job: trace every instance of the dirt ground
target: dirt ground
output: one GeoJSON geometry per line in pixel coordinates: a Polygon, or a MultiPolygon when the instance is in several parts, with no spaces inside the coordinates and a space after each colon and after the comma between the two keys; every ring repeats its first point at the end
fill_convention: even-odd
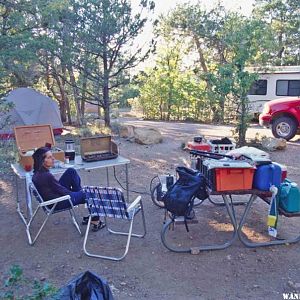
{"type": "MultiPolygon", "coordinates": [[[[16,188],[12,174],[7,174],[0,179],[0,263],[1,267],[0,274],[2,282],[12,264],[21,265],[26,276],[51,283],[58,287],[62,286],[77,274],[86,270],[90,270],[107,279],[116,299],[273,299],[283,299],[282,293],[287,292],[300,291],[300,244],[252,249],[246,247],[237,240],[233,245],[225,250],[201,252],[197,255],[172,253],[165,248],[160,239],[160,233],[163,223],[164,211],[153,205],[149,195],[142,195],[146,215],[147,233],[145,239],[133,239],[127,256],[122,262],[112,262],[85,256],[82,249],[83,239],[74,228],[67,213],[56,214],[52,217],[34,246],[29,246],[24,227],[15,210],[16,188]]],[[[185,131],[171,125],[161,123],[156,125],[161,129],[164,138],[163,143],[157,145],[143,146],[118,138],[121,155],[131,160],[129,171],[130,177],[130,189],[148,193],[150,180],[154,175],[169,172],[174,173],[176,166],[189,164],[189,155],[180,149],[181,144],[193,136],[203,132],[198,125],[191,126],[189,131],[185,131]]],[[[231,226],[224,207],[215,207],[207,201],[195,210],[199,224],[190,225],[190,232],[186,233],[184,226],[176,226],[171,235],[172,241],[178,245],[198,246],[211,242],[221,242],[230,236],[231,226]]],[[[298,141],[289,143],[286,151],[278,151],[270,154],[273,160],[287,165],[289,178],[300,184],[299,155],[300,145],[298,141]]],[[[252,239],[264,240],[268,238],[266,234],[266,222],[268,207],[261,201],[257,201],[254,210],[245,227],[245,233],[252,239]]],[[[125,238],[115,238],[103,230],[96,233],[91,232],[90,249],[104,253],[121,253],[125,238]]],[[[278,230],[281,236],[299,234],[300,218],[280,218],[278,230]]],[[[105,185],[105,172],[93,171],[89,173],[81,173],[84,184],[95,185],[105,185]]],[[[124,185],[125,175],[123,168],[117,168],[117,176],[124,185]]],[[[83,206],[76,210],[80,216],[88,214],[83,206]]],[[[224,134],[219,127],[215,127],[215,136],[220,136],[224,134]]],[[[237,207],[236,214],[240,217],[244,207],[237,207]]],[[[111,173],[111,185],[117,185],[111,173]]],[[[136,229],[141,223],[138,217],[136,229]]],[[[138,194],[130,193],[132,199],[138,194]]],[[[25,189],[21,185],[20,194],[25,189]]]]}

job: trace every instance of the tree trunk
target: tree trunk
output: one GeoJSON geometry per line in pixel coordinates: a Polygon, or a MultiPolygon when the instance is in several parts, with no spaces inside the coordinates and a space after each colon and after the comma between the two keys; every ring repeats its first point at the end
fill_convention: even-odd
{"type": "MultiPolygon", "coordinates": [[[[62,94],[60,90],[60,96],[57,95],[53,86],[49,86],[50,91],[51,91],[54,98],[58,101],[60,114],[61,120],[64,123],[66,120],[66,116],[65,103],[62,98],[62,94]]],[[[58,87],[60,87],[60,83],[55,77],[55,79],[57,82],[58,87]]]]}
{"type": "Polygon", "coordinates": [[[103,88],[103,97],[104,107],[103,105],[104,112],[104,116],[105,126],[110,127],[110,110],[109,95],[108,82],[108,78],[106,78],[104,79],[103,88]]]}
{"type": "Polygon", "coordinates": [[[78,90],[76,84],[76,82],[72,67],[70,66],[68,66],[68,69],[70,77],[70,81],[72,86],[75,103],[76,109],[76,116],[77,124],[78,126],[82,126],[83,123],[81,117],[80,102],[78,90]]]}
{"type": "Polygon", "coordinates": [[[85,75],[83,78],[82,91],[80,107],[81,111],[81,116],[82,120],[84,119],[85,107],[85,100],[87,85],[87,78],[85,75]]]}
{"type": "Polygon", "coordinates": [[[60,113],[61,119],[62,122],[65,123],[67,119],[66,116],[66,111],[65,100],[64,102],[63,100],[59,102],[60,113]]]}
{"type": "Polygon", "coordinates": [[[241,108],[239,126],[238,138],[238,142],[239,146],[242,146],[246,144],[246,140],[247,122],[247,102],[246,104],[247,98],[244,96],[242,96],[241,99],[241,108]]]}
{"type": "Polygon", "coordinates": [[[62,82],[64,93],[64,98],[65,106],[67,117],[67,121],[70,126],[72,123],[71,112],[69,99],[65,89],[66,83],[65,77],[66,79],[67,77],[66,67],[63,63],[62,65],[62,69],[63,77],[62,82]]]}
{"type": "Polygon", "coordinates": [[[224,95],[221,95],[221,99],[219,100],[220,112],[220,120],[219,120],[222,124],[224,123],[225,109],[225,99],[226,99],[224,95]]]}
{"type": "Polygon", "coordinates": [[[200,63],[202,68],[205,73],[209,72],[208,71],[208,70],[205,60],[204,55],[201,48],[201,44],[198,37],[195,35],[194,34],[194,38],[196,46],[199,56],[200,63]]]}
{"type": "Polygon", "coordinates": [[[110,110],[109,91],[109,76],[108,63],[108,59],[106,51],[104,51],[103,54],[103,83],[102,88],[103,98],[103,102],[104,116],[105,126],[109,127],[111,126],[110,121],[110,110]]]}

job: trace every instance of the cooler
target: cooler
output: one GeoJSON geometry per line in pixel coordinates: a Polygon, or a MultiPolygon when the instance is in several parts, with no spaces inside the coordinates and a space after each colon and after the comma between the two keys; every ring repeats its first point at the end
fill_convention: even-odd
{"type": "Polygon", "coordinates": [[[281,182],[283,182],[287,177],[287,166],[285,165],[280,164],[275,162],[273,162],[273,164],[278,165],[281,169],[281,182]]]}
{"type": "Polygon", "coordinates": [[[19,162],[24,169],[28,170],[32,169],[33,165],[33,160],[32,155],[37,148],[44,147],[46,143],[51,144],[51,150],[55,159],[59,160],[64,162],[64,152],[62,149],[55,147],[55,141],[51,125],[33,125],[29,126],[20,126],[14,127],[14,130],[17,147],[19,154],[19,162]]]}
{"type": "Polygon", "coordinates": [[[272,163],[272,164],[257,166],[257,168],[255,172],[253,183],[253,188],[264,191],[269,191],[270,187],[273,185],[277,187],[279,187],[281,183],[282,174],[280,166],[277,164],[272,163]]]}
{"type": "Polygon", "coordinates": [[[220,160],[206,159],[208,160],[203,161],[203,168],[204,176],[206,177],[208,185],[213,191],[219,191],[217,192],[225,191],[248,190],[252,188],[254,172],[255,172],[255,167],[246,162],[229,160],[224,159],[220,160]]]}

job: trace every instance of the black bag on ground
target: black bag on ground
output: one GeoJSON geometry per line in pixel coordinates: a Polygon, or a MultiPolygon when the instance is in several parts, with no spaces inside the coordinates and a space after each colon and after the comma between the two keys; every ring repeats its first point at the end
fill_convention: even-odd
{"type": "Polygon", "coordinates": [[[163,200],[165,204],[165,208],[175,216],[183,216],[187,217],[191,211],[193,207],[193,199],[196,197],[202,200],[206,199],[208,196],[206,191],[205,180],[204,176],[200,172],[184,167],[177,167],[176,170],[179,177],[173,186],[170,187],[170,188],[163,197],[162,201],[163,200]]]}
{"type": "Polygon", "coordinates": [[[108,283],[100,277],[94,273],[89,271],[80,274],[76,277],[71,280],[66,286],[62,287],[56,295],[50,299],[69,300],[112,300],[114,299],[108,283]]]}

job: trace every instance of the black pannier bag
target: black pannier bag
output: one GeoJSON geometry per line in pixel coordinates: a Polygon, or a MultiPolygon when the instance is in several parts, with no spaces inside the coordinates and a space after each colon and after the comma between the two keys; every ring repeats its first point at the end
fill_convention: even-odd
{"type": "Polygon", "coordinates": [[[177,167],[176,171],[178,174],[178,179],[173,186],[170,187],[170,188],[163,197],[162,201],[163,200],[165,204],[165,208],[175,216],[182,216],[187,217],[190,213],[193,207],[193,201],[195,197],[199,198],[201,200],[205,200],[208,196],[206,189],[205,178],[200,172],[184,167],[177,167]]]}

